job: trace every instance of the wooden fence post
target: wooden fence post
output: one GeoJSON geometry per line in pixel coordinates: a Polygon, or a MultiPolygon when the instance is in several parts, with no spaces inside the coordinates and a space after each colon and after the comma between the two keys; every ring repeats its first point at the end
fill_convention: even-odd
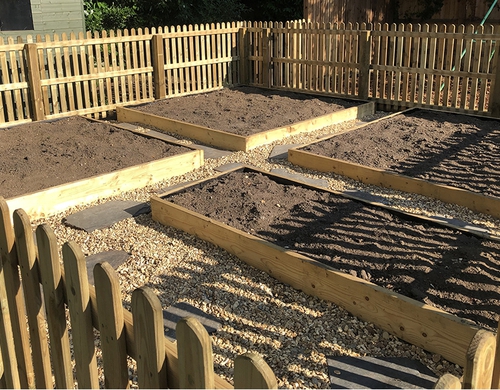
{"type": "Polygon", "coordinates": [[[57,239],[52,229],[48,225],[44,224],[37,227],[36,231],[39,265],[43,288],[44,297],[51,347],[50,345],[56,388],[72,388],[74,385],[70,346],[67,326],[66,321],[65,296],[61,270],[57,239]]]}
{"type": "Polygon", "coordinates": [[[277,389],[278,387],[276,377],[271,369],[260,355],[253,353],[246,353],[235,358],[234,366],[235,364],[234,373],[234,385],[235,389],[242,389],[246,388],[251,389],[277,389]]]}
{"type": "Polygon", "coordinates": [[[248,83],[248,55],[247,32],[247,27],[241,27],[238,34],[239,36],[239,83],[244,85],[248,83]]]}
{"type": "Polygon", "coordinates": [[[496,389],[500,388],[500,320],[499,320],[497,332],[496,343],[495,359],[494,364],[493,371],[491,388],[496,389]]]}
{"type": "Polygon", "coordinates": [[[129,387],[129,381],[127,365],[126,337],[125,333],[122,301],[119,281],[116,272],[109,263],[97,263],[94,268],[94,275],[100,334],[104,371],[105,387],[108,388],[124,389],[129,387]]]}
{"type": "Polygon", "coordinates": [[[482,329],[477,331],[471,342],[466,354],[466,363],[464,368],[463,383],[463,389],[489,389],[492,382],[493,368],[495,356],[496,344],[496,339],[494,334],[488,331],[482,329]]]}
{"type": "Polygon", "coordinates": [[[448,373],[446,373],[438,379],[433,388],[436,389],[462,389],[460,379],[453,375],[448,373]]]}
{"type": "Polygon", "coordinates": [[[363,99],[368,99],[369,93],[369,87],[370,79],[369,75],[371,56],[371,38],[370,31],[366,30],[365,31],[361,31],[360,35],[359,50],[360,50],[359,57],[359,73],[358,98],[363,99]]]}
{"type": "MultiPolygon", "coordinates": [[[[0,257],[2,261],[5,278],[5,283],[14,343],[15,347],[17,363],[17,369],[19,373],[19,378],[22,388],[32,388],[35,386],[34,379],[34,374],[30,349],[28,332],[25,319],[24,299],[20,282],[17,258],[17,252],[15,247],[14,232],[11,220],[11,216],[6,201],[0,197],[0,257]]],[[[4,365],[9,363],[4,360],[4,365]]]]}
{"type": "Polygon", "coordinates": [[[93,330],[92,315],[92,309],[90,301],[89,285],[85,261],[85,257],[83,253],[76,243],[72,242],[68,242],[63,245],[62,251],[65,274],[65,282],[67,302],[69,308],[72,331],[72,336],[76,365],[76,374],[78,382],[78,388],[85,388],[90,389],[99,387],[93,330]]]}
{"type": "Polygon", "coordinates": [[[27,67],[28,89],[32,104],[33,118],[36,121],[45,119],[45,109],[43,101],[43,96],[41,84],[39,65],[38,63],[37,46],[35,43],[29,43],[24,45],[24,50],[26,58],[27,67]]]}
{"type": "Polygon", "coordinates": [[[163,38],[162,34],[156,34],[152,36],[152,46],[153,66],[154,88],[154,93],[155,99],[160,99],[166,97],[165,70],[165,58],[164,53],[163,38]]]}
{"type": "Polygon", "coordinates": [[[271,78],[270,74],[271,70],[271,64],[270,41],[270,31],[267,27],[262,30],[262,36],[263,42],[262,46],[263,62],[263,77],[262,79],[264,87],[269,88],[271,87],[271,78]]]}
{"type": "Polygon", "coordinates": [[[52,381],[52,377],[49,347],[45,328],[46,324],[40,287],[39,273],[37,259],[37,249],[34,242],[33,233],[28,215],[22,209],[14,210],[13,219],[16,246],[18,255],[18,259],[21,270],[23,288],[27,313],[31,346],[35,376],[35,383],[38,388],[48,388],[53,386],[52,381]]]}
{"type": "Polygon", "coordinates": [[[493,90],[489,93],[490,98],[491,112],[492,116],[496,117],[500,117],[500,53],[497,53],[496,71],[495,75],[494,84],[493,90]]]}
{"type": "Polygon", "coordinates": [[[151,289],[145,287],[134,290],[132,297],[132,310],[134,329],[134,335],[136,346],[136,357],[138,376],[138,383],[140,388],[167,388],[167,381],[164,336],[163,318],[161,305],[158,299],[151,289]]]}
{"type": "Polygon", "coordinates": [[[193,318],[184,318],[177,323],[176,330],[176,334],[178,349],[179,375],[179,380],[180,388],[199,389],[210,389],[214,388],[214,380],[213,357],[211,339],[206,330],[200,322],[193,318]]]}

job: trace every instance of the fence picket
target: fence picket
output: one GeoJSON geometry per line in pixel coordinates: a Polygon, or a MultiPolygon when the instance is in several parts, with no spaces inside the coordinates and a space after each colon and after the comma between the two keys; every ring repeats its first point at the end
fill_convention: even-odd
{"type": "Polygon", "coordinates": [[[186,389],[210,389],[214,388],[214,382],[213,357],[211,339],[206,330],[200,322],[193,318],[183,318],[177,323],[176,330],[176,335],[178,348],[179,370],[179,377],[180,387],[186,389]]]}
{"type": "Polygon", "coordinates": [[[476,333],[471,342],[466,355],[466,363],[464,368],[463,381],[463,389],[489,389],[492,383],[492,378],[495,359],[496,343],[496,338],[494,334],[483,329],[481,329],[476,333]]]}
{"type": "Polygon", "coordinates": [[[447,373],[440,377],[434,386],[434,389],[461,389],[462,387],[460,380],[460,379],[451,374],[447,373]]]}
{"type": "Polygon", "coordinates": [[[135,290],[132,295],[132,312],[134,324],[134,332],[137,354],[136,359],[137,363],[138,383],[140,388],[167,388],[167,381],[165,352],[163,340],[164,336],[162,309],[159,301],[150,288],[144,287],[135,290]]]}
{"type": "Polygon", "coordinates": [[[99,263],[93,268],[98,311],[99,324],[105,383],[105,388],[116,389],[129,388],[129,380],[128,376],[126,344],[122,302],[120,286],[117,274],[111,265],[107,263],[99,263]]]}
{"type": "Polygon", "coordinates": [[[260,355],[253,353],[246,353],[235,358],[234,367],[234,389],[277,389],[278,387],[277,381],[275,376],[271,369],[260,355]]]}
{"type": "Polygon", "coordinates": [[[427,90],[425,98],[426,105],[430,105],[433,98],[433,92],[438,94],[438,91],[433,91],[434,81],[434,74],[433,70],[436,69],[436,59],[437,41],[436,34],[438,30],[438,26],[434,23],[430,29],[431,35],[434,34],[429,39],[429,46],[428,63],[425,65],[428,70],[426,83],[427,85],[427,90]]]}
{"type": "Polygon", "coordinates": [[[28,215],[22,209],[14,210],[13,217],[13,222],[15,237],[15,242],[21,271],[23,288],[27,313],[36,386],[39,388],[53,388],[51,367],[49,356],[49,350],[46,331],[46,324],[40,287],[39,271],[37,260],[37,251],[33,237],[33,233],[28,215]]]}
{"type": "Polygon", "coordinates": [[[66,323],[66,316],[64,287],[64,283],[62,277],[56,236],[53,231],[47,224],[37,226],[36,235],[38,251],[38,265],[39,265],[44,297],[50,341],[50,347],[54,372],[56,388],[67,389],[74,387],[69,338],[66,323]]]}
{"type": "Polygon", "coordinates": [[[65,282],[67,302],[69,308],[71,323],[72,335],[76,364],[76,373],[78,381],[78,388],[84,388],[93,389],[99,387],[98,381],[96,357],[93,332],[92,315],[89,292],[89,285],[85,261],[85,257],[80,248],[73,242],[68,242],[63,245],[62,251],[65,275],[65,282]]]}
{"type": "MultiPolygon", "coordinates": [[[[34,372],[30,350],[28,331],[26,325],[26,315],[24,299],[19,276],[17,252],[15,245],[15,237],[8,205],[4,199],[0,196],[0,257],[2,261],[5,280],[5,285],[7,292],[7,297],[17,364],[15,367],[19,374],[19,380],[22,388],[32,388],[35,386],[34,379],[34,372]]],[[[9,361],[4,358],[4,365],[9,361]]]]}

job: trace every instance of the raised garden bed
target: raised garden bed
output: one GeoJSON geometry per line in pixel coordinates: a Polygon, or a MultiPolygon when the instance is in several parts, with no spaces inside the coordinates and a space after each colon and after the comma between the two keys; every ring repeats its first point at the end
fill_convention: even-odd
{"type": "Polygon", "coordinates": [[[0,131],[0,195],[8,200],[9,209],[23,208],[33,218],[43,217],[83,202],[88,202],[117,193],[150,185],[176,175],[181,175],[202,165],[204,152],[135,133],[103,122],[77,117],[71,117],[62,119],[25,124],[0,131]]]}
{"type": "Polygon", "coordinates": [[[287,92],[259,89],[251,87],[225,88],[215,92],[165,99],[133,107],[117,107],[117,117],[119,121],[144,124],[200,141],[206,144],[228,150],[247,151],[259,146],[265,145],[292,135],[320,129],[330,125],[363,117],[374,112],[374,103],[359,101],[338,99],[287,92]]]}
{"type": "Polygon", "coordinates": [[[443,356],[449,361],[464,366],[467,347],[479,326],[496,327],[497,288],[499,276],[493,270],[500,266],[500,243],[494,239],[488,240],[441,225],[430,220],[348,199],[332,192],[292,182],[285,178],[245,168],[192,184],[151,199],[153,219],[198,236],[223,248],[253,266],[267,272],[279,280],[307,293],[338,304],[362,319],[373,323],[411,343],[443,356]],[[476,326],[464,318],[476,320],[476,326]]]}
{"type": "Polygon", "coordinates": [[[317,142],[288,150],[288,160],[294,164],[323,172],[333,172],[365,183],[428,196],[450,203],[462,205],[475,211],[500,217],[500,161],[498,157],[500,150],[500,121],[464,115],[419,109],[412,109],[399,114],[390,116],[338,135],[326,137],[317,142]]]}

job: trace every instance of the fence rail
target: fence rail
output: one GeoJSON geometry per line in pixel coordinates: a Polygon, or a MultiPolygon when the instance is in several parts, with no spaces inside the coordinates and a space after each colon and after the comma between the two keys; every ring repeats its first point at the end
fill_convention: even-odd
{"type": "MultiPolygon", "coordinates": [[[[98,263],[94,269],[94,286],[89,284],[85,256],[74,242],[65,243],[62,248],[62,266],[56,236],[48,224],[39,225],[33,232],[28,215],[20,208],[10,215],[6,201],[0,198],[0,347],[1,353],[0,388],[7,388],[83,388],[128,388],[130,384],[128,356],[135,360],[138,385],[143,388],[232,388],[229,384],[214,373],[211,340],[205,328],[196,320],[189,318],[181,320],[176,327],[177,346],[164,336],[163,315],[160,301],[148,287],[142,287],[132,293],[132,312],[124,310],[117,272],[107,263],[98,263]],[[99,375],[96,344],[100,345],[102,375],[99,375]],[[25,317],[28,323],[28,335],[25,317]]],[[[277,388],[275,375],[259,355],[248,353],[235,358],[235,388],[277,388]]]]}
{"type": "Polygon", "coordinates": [[[354,24],[316,24],[297,21],[284,23],[239,22],[194,26],[182,26],[102,33],[37,37],[26,42],[0,39],[0,127],[36,120],[56,118],[75,114],[105,117],[115,106],[146,102],[160,98],[204,92],[241,84],[373,100],[389,111],[416,106],[500,117],[500,83],[494,83],[499,77],[500,27],[489,26],[354,24]]]}

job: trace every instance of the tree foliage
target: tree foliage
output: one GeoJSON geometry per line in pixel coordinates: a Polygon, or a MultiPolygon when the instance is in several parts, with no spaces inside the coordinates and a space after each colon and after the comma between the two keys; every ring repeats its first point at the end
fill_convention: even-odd
{"type": "Polygon", "coordinates": [[[302,18],[302,0],[271,0],[264,2],[245,0],[160,0],[155,1],[145,0],[125,0],[118,2],[111,0],[84,0],[87,30],[104,30],[145,27],[224,22],[244,20],[283,21],[302,18]]]}

